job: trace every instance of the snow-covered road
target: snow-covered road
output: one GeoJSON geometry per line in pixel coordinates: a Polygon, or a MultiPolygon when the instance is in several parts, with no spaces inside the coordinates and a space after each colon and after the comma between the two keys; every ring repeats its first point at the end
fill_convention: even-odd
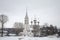
{"type": "Polygon", "coordinates": [[[0,40],[60,40],[60,38],[54,37],[0,37],[0,40]]]}

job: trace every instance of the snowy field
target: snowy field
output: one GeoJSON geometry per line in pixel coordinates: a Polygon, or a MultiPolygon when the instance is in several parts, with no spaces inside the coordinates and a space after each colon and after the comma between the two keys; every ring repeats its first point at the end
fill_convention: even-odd
{"type": "Polygon", "coordinates": [[[60,36],[59,38],[55,37],[24,37],[22,36],[23,37],[18,36],[20,37],[16,36],[17,37],[14,36],[12,37],[0,37],[0,40],[60,40],[60,36]]]}

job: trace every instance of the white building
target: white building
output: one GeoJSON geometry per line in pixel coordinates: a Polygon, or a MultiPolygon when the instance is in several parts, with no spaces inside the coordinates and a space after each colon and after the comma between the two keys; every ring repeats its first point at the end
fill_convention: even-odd
{"type": "Polygon", "coordinates": [[[24,28],[23,32],[24,36],[32,36],[32,32],[31,32],[29,23],[29,19],[28,14],[26,9],[26,14],[24,20],[24,28]]]}

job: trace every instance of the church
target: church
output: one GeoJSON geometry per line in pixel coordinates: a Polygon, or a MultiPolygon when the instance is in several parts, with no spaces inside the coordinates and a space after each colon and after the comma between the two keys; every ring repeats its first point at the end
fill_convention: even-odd
{"type": "MultiPolygon", "coordinates": [[[[37,28],[36,29],[40,29],[39,21],[36,20],[36,18],[33,21],[31,21],[31,25],[29,24],[29,17],[28,17],[28,14],[26,9],[26,14],[24,19],[24,26],[23,27],[24,27],[23,34],[24,36],[34,36],[34,35],[32,31],[33,31],[33,26],[36,26],[37,28]],[[33,23],[35,23],[33,24],[33,23]],[[36,26],[36,25],[38,25],[36,26]],[[38,27],[37,26],[38,26],[38,27]]],[[[40,33],[38,34],[38,30],[37,33],[35,34],[40,35],[40,33]]]]}
{"type": "Polygon", "coordinates": [[[29,23],[29,19],[28,14],[26,9],[26,14],[24,20],[24,24],[23,28],[24,26],[23,35],[26,36],[32,36],[32,32],[31,32],[29,23]]]}

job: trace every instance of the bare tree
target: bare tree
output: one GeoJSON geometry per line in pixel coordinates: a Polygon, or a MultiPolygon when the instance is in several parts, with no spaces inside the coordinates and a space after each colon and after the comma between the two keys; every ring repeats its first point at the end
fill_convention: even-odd
{"type": "Polygon", "coordinates": [[[16,35],[19,35],[20,32],[23,32],[24,27],[23,29],[23,23],[17,22],[15,22],[13,27],[16,29],[14,30],[16,33],[16,35]]]}
{"type": "Polygon", "coordinates": [[[3,31],[4,23],[7,22],[8,18],[7,16],[2,14],[1,16],[0,14],[0,21],[2,25],[2,28],[1,37],[3,37],[3,31]]]}
{"type": "Polygon", "coordinates": [[[17,22],[14,23],[14,28],[23,28],[23,23],[17,22]]]}

